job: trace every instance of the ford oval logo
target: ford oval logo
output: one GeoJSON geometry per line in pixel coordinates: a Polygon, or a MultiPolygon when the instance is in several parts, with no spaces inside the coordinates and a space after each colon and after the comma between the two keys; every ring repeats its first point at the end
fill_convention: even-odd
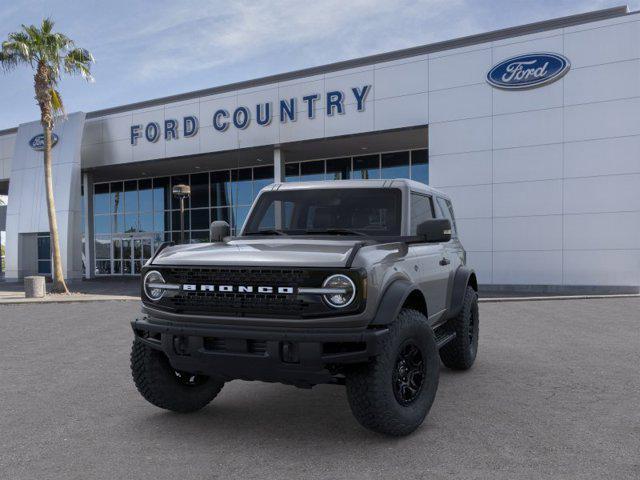
{"type": "Polygon", "coordinates": [[[525,89],[538,87],[552,82],[560,78],[566,74],[570,67],[570,63],[568,59],[560,54],[552,53],[533,53],[514,57],[504,60],[493,67],[487,74],[487,79],[488,83],[497,88],[504,89],[525,89]]]}
{"type": "MultiPolygon", "coordinates": [[[[31,148],[37,151],[44,151],[45,145],[44,134],[38,134],[31,138],[29,144],[31,148]]],[[[52,149],[58,142],[59,138],[55,133],[51,133],[51,145],[52,149]]]]}

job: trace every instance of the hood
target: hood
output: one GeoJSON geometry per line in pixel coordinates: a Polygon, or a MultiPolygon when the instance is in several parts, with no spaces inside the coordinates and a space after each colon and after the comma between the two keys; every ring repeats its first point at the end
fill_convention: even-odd
{"type": "Polygon", "coordinates": [[[222,243],[214,243],[174,246],[163,249],[153,261],[153,265],[196,265],[205,266],[212,265],[235,266],[287,266],[304,267],[308,266],[319,267],[345,267],[352,249],[360,241],[352,239],[346,240],[298,238],[293,237],[281,238],[268,237],[256,239],[237,239],[222,243]]]}

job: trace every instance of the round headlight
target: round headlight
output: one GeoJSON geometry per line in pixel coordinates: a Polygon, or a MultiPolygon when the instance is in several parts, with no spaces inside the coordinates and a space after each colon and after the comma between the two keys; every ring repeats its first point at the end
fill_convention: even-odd
{"type": "Polygon", "coordinates": [[[155,285],[161,284],[165,284],[165,281],[161,274],[157,271],[153,270],[146,273],[143,280],[143,287],[145,295],[152,301],[156,301],[160,300],[163,296],[165,292],[164,288],[159,288],[155,285]]]}
{"type": "Polygon", "coordinates": [[[343,308],[351,304],[355,298],[356,292],[356,288],[354,283],[348,276],[341,274],[336,274],[329,277],[324,281],[323,286],[324,289],[330,289],[335,291],[329,293],[325,293],[323,297],[326,303],[335,308],[343,308]]]}

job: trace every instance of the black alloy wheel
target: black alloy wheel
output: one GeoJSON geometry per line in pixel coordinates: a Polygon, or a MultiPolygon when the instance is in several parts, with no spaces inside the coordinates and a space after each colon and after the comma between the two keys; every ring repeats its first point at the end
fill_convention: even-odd
{"type": "Polygon", "coordinates": [[[394,394],[398,402],[403,406],[407,406],[414,402],[420,393],[424,382],[425,374],[425,366],[421,350],[412,340],[407,340],[401,348],[397,358],[393,374],[393,384],[394,394]]]}

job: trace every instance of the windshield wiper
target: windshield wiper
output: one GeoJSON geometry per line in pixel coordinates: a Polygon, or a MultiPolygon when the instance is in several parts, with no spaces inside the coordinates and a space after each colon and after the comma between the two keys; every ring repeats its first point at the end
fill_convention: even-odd
{"type": "Polygon", "coordinates": [[[355,230],[343,228],[330,228],[328,229],[306,230],[305,233],[310,234],[318,234],[341,235],[348,235],[365,236],[369,236],[365,233],[361,232],[355,230]]]}
{"type": "Polygon", "coordinates": [[[287,235],[287,234],[280,230],[274,229],[262,229],[262,230],[247,232],[246,231],[245,235],[287,235]]]}

